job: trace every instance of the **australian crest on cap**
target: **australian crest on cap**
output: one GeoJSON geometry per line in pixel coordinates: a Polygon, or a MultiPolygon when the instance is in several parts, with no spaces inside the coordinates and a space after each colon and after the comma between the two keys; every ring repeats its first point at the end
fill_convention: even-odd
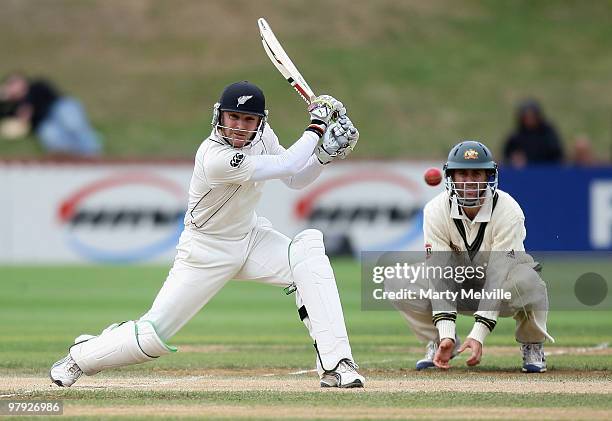
{"type": "Polygon", "coordinates": [[[478,159],[478,153],[476,150],[472,149],[469,149],[465,151],[464,155],[464,159],[467,160],[474,159],[478,159]]]}

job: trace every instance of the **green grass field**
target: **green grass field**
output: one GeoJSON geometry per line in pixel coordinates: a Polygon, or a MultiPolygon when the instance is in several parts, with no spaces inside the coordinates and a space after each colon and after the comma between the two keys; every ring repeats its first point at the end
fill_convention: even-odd
{"type": "MultiPolygon", "coordinates": [[[[108,157],[193,157],[200,140],[210,132],[211,108],[225,84],[246,78],[261,85],[268,98],[271,123],[284,145],[290,145],[306,124],[305,106],[272,66],[262,48],[255,19],[265,15],[288,52],[316,92],[335,94],[345,102],[362,135],[355,157],[414,158],[442,159],[459,138],[480,138],[498,153],[503,139],[512,126],[515,102],[527,96],[537,97],[558,127],[568,149],[577,133],[590,136],[599,158],[610,160],[612,132],[612,60],[609,53],[612,42],[612,1],[490,1],[349,0],[296,2],[234,0],[230,2],[185,0],[179,2],[100,0],[3,1],[0,17],[0,50],[6,52],[0,63],[0,76],[14,69],[48,77],[84,102],[94,123],[104,137],[108,157]]],[[[0,157],[41,155],[33,140],[0,143],[0,157]]]]}
{"type": "MultiPolygon", "coordinates": [[[[591,137],[598,158],[610,161],[612,130],[612,1],[377,0],[295,1],[260,0],[202,1],[128,0],[4,0],[0,14],[0,77],[14,69],[47,77],[84,102],[95,128],[103,135],[107,158],[192,158],[200,142],[210,131],[211,108],[225,84],[247,78],[265,89],[271,124],[285,146],[290,145],[306,124],[305,105],[271,65],[261,46],[255,19],[265,16],[288,52],[316,92],[334,94],[344,101],[362,136],[355,158],[444,159],[450,146],[461,138],[480,138],[498,155],[504,137],[512,127],[515,102],[527,96],[536,96],[559,129],[567,150],[578,133],[591,137]]],[[[365,390],[320,390],[315,372],[312,342],[297,315],[293,296],[287,297],[282,290],[247,282],[231,282],[170,341],[180,352],[146,364],[115,370],[82,379],[71,389],[56,388],[46,376],[50,365],[65,354],[68,345],[81,333],[97,333],[113,322],[137,318],[148,309],[170,268],[146,266],[0,267],[0,400],[64,400],[65,418],[332,419],[612,419],[612,311],[552,311],[548,328],[558,343],[547,346],[549,373],[528,376],[520,373],[521,355],[513,336],[514,320],[501,319],[487,342],[481,366],[466,368],[464,355],[455,359],[451,371],[415,372],[413,366],[424,352],[397,311],[361,311],[360,266],[352,260],[335,260],[334,264],[355,358],[368,381],[365,390]]],[[[44,156],[32,138],[13,142],[0,140],[0,159],[44,156]]],[[[544,270],[552,280],[568,282],[592,268],[591,263],[561,262],[544,270]]],[[[458,323],[459,334],[467,335],[473,320],[461,316],[458,323]]],[[[596,270],[611,279],[612,265],[605,264],[596,270]]]]}
{"type": "MultiPolygon", "coordinates": [[[[541,375],[520,374],[521,356],[513,337],[513,320],[501,319],[494,333],[488,337],[482,364],[476,368],[467,368],[461,355],[449,372],[415,372],[412,367],[423,351],[396,311],[360,311],[360,265],[348,259],[334,262],[354,354],[368,380],[365,390],[320,390],[314,372],[314,352],[305,328],[299,321],[292,296],[286,297],[282,290],[249,282],[230,282],[170,343],[179,346],[179,352],[151,363],[123,368],[83,378],[69,390],[52,386],[46,376],[50,365],[65,354],[67,345],[80,333],[97,333],[112,322],[137,318],[148,309],[167,272],[168,267],[1,267],[0,319],[2,323],[0,338],[0,399],[63,399],[65,415],[78,419],[85,417],[154,418],[205,417],[215,419],[432,419],[609,419],[612,415],[612,351],[607,347],[612,331],[612,312],[552,311],[548,328],[558,343],[547,347],[549,372],[541,375]]],[[[467,317],[459,317],[458,332],[465,336],[473,322],[467,317]]],[[[549,276],[560,275],[564,267],[548,270],[549,276]]]]}

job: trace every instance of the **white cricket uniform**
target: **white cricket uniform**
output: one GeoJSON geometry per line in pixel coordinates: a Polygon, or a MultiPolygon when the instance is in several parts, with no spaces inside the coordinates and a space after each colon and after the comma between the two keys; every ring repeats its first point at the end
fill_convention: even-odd
{"type": "Polygon", "coordinates": [[[273,229],[269,221],[256,215],[255,208],[262,192],[263,181],[276,178],[281,179],[290,187],[299,188],[312,182],[320,173],[323,167],[313,153],[319,139],[318,131],[311,126],[287,151],[282,147],[271,129],[266,124],[260,141],[245,149],[234,149],[219,138],[214,131],[201,145],[196,155],[194,171],[190,186],[189,207],[185,216],[185,228],[180,238],[174,263],[150,310],[138,320],[112,324],[99,335],[81,335],[70,348],[68,356],[53,365],[50,376],[57,385],[71,386],[82,372],[90,376],[106,369],[145,362],[177,350],[164,343],[186,323],[231,279],[253,279],[280,286],[294,285],[299,315],[314,340],[317,353],[317,370],[322,379],[326,371],[337,371],[338,387],[343,378],[349,383],[364,380],[359,374],[349,375],[353,360],[334,274],[324,248],[322,232],[315,230],[303,230],[291,240],[273,229]],[[73,367],[82,369],[77,374],[73,367]]]}
{"type": "MultiPolygon", "coordinates": [[[[251,279],[278,286],[288,286],[295,282],[288,256],[290,238],[273,229],[268,219],[257,216],[255,209],[262,193],[264,181],[254,181],[280,177],[290,188],[301,188],[316,179],[323,167],[312,153],[319,137],[308,130],[288,151],[283,148],[271,128],[266,124],[261,141],[248,148],[236,149],[223,142],[214,132],[201,144],[196,155],[194,172],[190,184],[188,209],[185,216],[185,229],[180,238],[173,267],[149,311],[139,319],[153,322],[162,340],[170,338],[187,322],[231,279],[251,279]],[[291,172],[293,176],[279,177],[285,167],[289,167],[299,161],[300,170],[291,172]],[[288,163],[277,158],[290,152],[302,159],[288,163]]],[[[301,313],[303,301],[318,294],[301,295],[299,288],[296,294],[296,301],[301,317],[319,346],[318,351],[325,364],[332,367],[342,358],[352,358],[333,274],[333,285],[323,300],[339,310],[333,314],[335,320],[328,326],[318,315],[326,311],[317,301],[310,301],[309,318],[301,313]]]]}
{"type": "MultiPolygon", "coordinates": [[[[526,236],[526,230],[524,224],[525,217],[518,203],[508,194],[498,189],[494,200],[487,200],[472,221],[461,211],[455,196],[450,200],[448,192],[444,191],[428,202],[424,209],[424,232],[425,246],[429,255],[435,257],[437,252],[447,252],[440,255],[448,256],[458,252],[498,252],[496,253],[475,255],[474,262],[484,255],[488,265],[488,270],[492,270],[494,265],[501,268],[500,279],[501,288],[512,292],[513,299],[506,303],[502,303],[502,316],[513,316],[517,321],[516,338],[519,342],[528,343],[543,342],[545,338],[552,339],[546,331],[546,311],[542,311],[543,303],[534,302],[532,311],[527,300],[519,301],[515,289],[524,293],[524,297],[535,297],[539,300],[546,296],[546,286],[534,268],[537,264],[525,251],[523,242],[526,236]],[[500,262],[500,257],[506,259],[518,259],[504,266],[504,262],[500,262]]],[[[456,311],[442,311],[435,308],[433,312],[430,300],[407,300],[402,302],[395,301],[394,305],[400,310],[419,339],[426,342],[447,337],[454,339],[456,311]]],[[[468,336],[482,342],[495,325],[500,311],[481,310],[476,309],[474,327],[468,336]]],[[[420,279],[411,288],[429,288],[428,280],[420,279]]],[[[491,193],[489,189],[486,194],[491,198],[491,193]]]]}

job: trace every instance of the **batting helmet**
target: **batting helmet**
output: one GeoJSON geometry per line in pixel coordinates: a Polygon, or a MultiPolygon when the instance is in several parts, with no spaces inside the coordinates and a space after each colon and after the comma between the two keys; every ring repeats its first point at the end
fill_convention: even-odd
{"type": "Polygon", "coordinates": [[[253,131],[248,131],[250,134],[250,141],[244,146],[251,146],[258,142],[261,138],[267,119],[268,112],[265,108],[265,97],[262,90],[255,85],[247,81],[241,81],[229,85],[224,89],[218,102],[214,105],[212,122],[211,124],[222,139],[234,147],[232,138],[225,135],[222,129],[228,128],[222,124],[221,112],[235,112],[256,115],[261,117],[257,130],[253,131]]]}
{"type": "Polygon", "coordinates": [[[480,199],[488,200],[493,197],[498,185],[498,167],[489,148],[477,141],[470,140],[466,140],[457,144],[451,149],[446,163],[443,168],[445,180],[445,187],[451,196],[456,196],[459,204],[465,207],[480,207],[484,201],[480,199]],[[487,178],[487,182],[459,183],[455,183],[452,177],[453,171],[460,169],[481,169],[486,170],[487,178]],[[468,199],[466,193],[473,190],[478,190],[478,198],[474,199],[468,199]],[[476,185],[469,189],[465,185],[476,185]],[[487,189],[491,193],[487,195],[487,189]]]}

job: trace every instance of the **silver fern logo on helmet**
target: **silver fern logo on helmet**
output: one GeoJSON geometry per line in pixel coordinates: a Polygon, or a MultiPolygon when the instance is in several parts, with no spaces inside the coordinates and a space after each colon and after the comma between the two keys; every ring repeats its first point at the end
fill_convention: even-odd
{"type": "Polygon", "coordinates": [[[253,98],[253,95],[245,95],[237,98],[237,107],[241,106],[239,105],[244,105],[249,99],[253,98]]]}

